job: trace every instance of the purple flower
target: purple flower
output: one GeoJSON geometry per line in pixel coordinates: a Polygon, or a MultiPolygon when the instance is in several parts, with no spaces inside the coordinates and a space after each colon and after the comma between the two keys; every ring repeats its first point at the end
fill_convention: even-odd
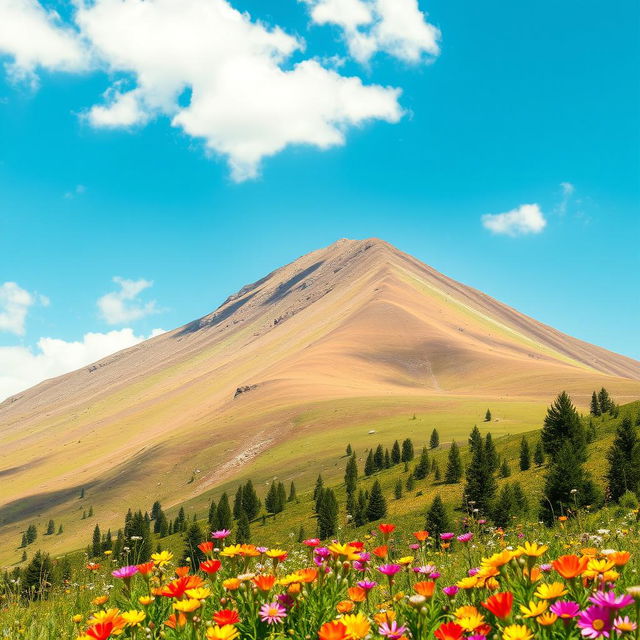
{"type": "Polygon", "coordinates": [[[458,593],[459,589],[456,585],[453,585],[445,587],[441,590],[449,597],[453,597],[458,593]]]}
{"type": "Polygon", "coordinates": [[[371,560],[371,554],[368,552],[364,551],[359,554],[360,561],[365,563],[371,560]]]}
{"type": "Polygon", "coordinates": [[[231,532],[230,530],[226,529],[221,529],[223,530],[219,530],[212,532],[211,533],[211,537],[214,539],[223,539],[229,536],[231,532]]]}
{"type": "Polygon", "coordinates": [[[352,565],[353,569],[357,571],[362,572],[366,571],[367,567],[366,563],[359,561],[355,560],[352,565]]]}
{"type": "Polygon", "coordinates": [[[577,621],[577,625],[581,630],[582,636],[591,639],[596,639],[602,637],[609,637],[611,628],[610,611],[606,608],[595,606],[591,606],[580,613],[577,621]]]}
{"type": "Polygon", "coordinates": [[[437,570],[435,565],[422,565],[424,566],[414,567],[413,570],[416,573],[423,574],[427,575],[437,570]]]}
{"type": "Polygon", "coordinates": [[[259,611],[259,616],[262,622],[265,622],[269,624],[277,624],[283,620],[287,616],[286,610],[282,605],[277,602],[263,604],[259,611]]]}
{"type": "Polygon", "coordinates": [[[378,583],[376,581],[368,580],[357,581],[357,586],[358,586],[366,591],[368,591],[376,587],[378,583]]]}
{"type": "Polygon", "coordinates": [[[479,569],[477,568],[470,568],[468,571],[468,575],[471,577],[475,576],[478,572],[479,574],[479,569]]]}
{"type": "Polygon", "coordinates": [[[378,633],[383,636],[391,640],[397,640],[402,637],[407,628],[406,626],[398,626],[398,624],[395,620],[390,623],[384,622],[378,629],[378,633]]]}
{"type": "Polygon", "coordinates": [[[550,611],[556,615],[560,618],[567,619],[576,617],[580,611],[580,607],[577,602],[569,601],[557,601],[550,606],[550,611]]]}
{"type": "Polygon", "coordinates": [[[256,547],[256,549],[259,553],[264,554],[268,549],[268,547],[267,547],[259,546],[261,547],[256,547]]]}
{"type": "Polygon", "coordinates": [[[394,575],[402,570],[402,566],[395,564],[385,564],[387,565],[382,565],[378,567],[378,571],[383,574],[390,577],[394,575]]]}
{"type": "Polygon", "coordinates": [[[288,594],[279,594],[276,599],[277,599],[278,603],[282,605],[287,610],[292,608],[295,603],[294,599],[288,594]]]}
{"type": "Polygon", "coordinates": [[[410,549],[415,551],[416,550],[420,549],[420,544],[414,543],[408,545],[410,549]]]}
{"type": "Polygon", "coordinates": [[[440,539],[445,541],[453,539],[455,535],[453,532],[445,532],[440,534],[440,539]]]}
{"type": "Polygon", "coordinates": [[[317,547],[314,551],[314,555],[324,559],[328,557],[332,554],[331,553],[328,548],[324,547],[317,547]]]}
{"type": "Polygon", "coordinates": [[[460,542],[465,543],[469,542],[473,539],[474,535],[472,532],[466,532],[468,533],[461,534],[457,536],[457,540],[460,542]]]}
{"type": "Polygon", "coordinates": [[[600,591],[589,597],[589,601],[598,606],[610,609],[621,609],[628,606],[634,602],[633,598],[627,594],[617,596],[614,591],[604,592],[600,591]]]}
{"type": "Polygon", "coordinates": [[[435,572],[431,572],[428,577],[434,580],[439,578],[441,575],[441,573],[437,571],[433,571],[435,572]]]}
{"type": "Polygon", "coordinates": [[[130,566],[125,566],[113,571],[112,574],[113,577],[123,579],[129,579],[133,577],[138,571],[137,566],[133,565],[128,565],[130,566]]]}
{"type": "Polygon", "coordinates": [[[540,565],[540,569],[541,571],[546,573],[551,571],[553,567],[552,564],[546,563],[540,565]]]}

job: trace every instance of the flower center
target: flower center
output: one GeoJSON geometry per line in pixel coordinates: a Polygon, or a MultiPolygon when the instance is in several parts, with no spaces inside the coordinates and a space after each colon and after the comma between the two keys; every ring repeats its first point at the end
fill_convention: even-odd
{"type": "Polygon", "coordinates": [[[604,621],[600,619],[598,619],[594,621],[592,625],[595,630],[599,631],[603,629],[605,625],[604,626],[604,621]]]}

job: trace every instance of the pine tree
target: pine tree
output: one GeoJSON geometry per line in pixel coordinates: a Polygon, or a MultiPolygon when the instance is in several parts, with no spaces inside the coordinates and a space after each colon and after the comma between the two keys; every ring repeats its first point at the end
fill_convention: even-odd
{"type": "Polygon", "coordinates": [[[261,504],[253,485],[252,481],[249,479],[243,487],[242,496],[242,506],[247,515],[247,518],[251,521],[256,518],[260,510],[261,504]]]}
{"type": "Polygon", "coordinates": [[[394,494],[396,499],[401,499],[403,494],[403,486],[401,478],[398,478],[395,485],[394,494]]]}
{"type": "Polygon", "coordinates": [[[349,494],[355,492],[357,486],[358,470],[356,457],[354,453],[349,459],[346,466],[345,470],[345,474],[344,478],[346,491],[349,494]]]}
{"type": "Polygon", "coordinates": [[[511,469],[506,458],[504,458],[500,467],[500,474],[501,478],[506,478],[511,476],[511,469]]]}
{"type": "Polygon", "coordinates": [[[390,454],[388,449],[385,449],[384,458],[384,468],[387,469],[391,467],[392,466],[390,454]]]}
{"type": "Polygon", "coordinates": [[[387,508],[386,501],[383,494],[380,483],[376,480],[373,485],[369,498],[367,509],[367,520],[371,522],[385,517],[387,513],[387,508]]]}
{"type": "MultiPolygon", "coordinates": [[[[132,514],[131,518],[125,521],[125,529],[124,531],[125,545],[130,548],[129,555],[132,564],[138,564],[149,560],[152,550],[152,544],[150,527],[150,523],[144,516],[140,510],[132,514]]],[[[181,514],[184,516],[184,509],[181,514]]]]}
{"type": "Polygon", "coordinates": [[[493,520],[496,526],[504,528],[508,527],[511,523],[512,517],[515,513],[515,504],[513,488],[510,483],[505,483],[498,494],[495,504],[493,514],[493,520]]]}
{"type": "Polygon", "coordinates": [[[151,514],[150,513],[151,520],[156,520],[161,510],[162,510],[160,502],[156,500],[152,505],[151,514]]]}
{"type": "MultiPolygon", "coordinates": [[[[186,521],[186,516],[185,512],[184,507],[181,507],[179,511],[178,515],[174,521],[174,532],[182,532],[186,531],[187,522],[186,521]]],[[[125,538],[126,536],[126,525],[125,527],[125,538]]]]}
{"type": "Polygon", "coordinates": [[[378,471],[384,469],[384,451],[381,444],[378,445],[373,456],[375,470],[378,471]]]}
{"type": "Polygon", "coordinates": [[[365,475],[368,476],[372,475],[375,471],[375,466],[373,454],[372,450],[369,450],[369,452],[365,462],[364,471],[365,475]]]}
{"type": "Polygon", "coordinates": [[[425,445],[422,450],[419,460],[414,470],[413,474],[415,478],[419,480],[427,477],[430,470],[430,466],[427,448],[425,445]]]}
{"type": "Polygon", "coordinates": [[[492,418],[492,415],[490,409],[487,409],[484,420],[486,422],[491,422],[492,418]]]}
{"type": "Polygon", "coordinates": [[[438,430],[434,428],[431,434],[430,441],[430,448],[432,449],[436,449],[439,447],[440,441],[438,430]]]}
{"type": "Polygon", "coordinates": [[[366,522],[367,499],[364,491],[361,489],[358,494],[358,498],[356,503],[355,512],[353,515],[354,523],[357,527],[364,525],[366,522]]]}
{"type": "Polygon", "coordinates": [[[50,519],[46,530],[45,535],[53,535],[55,532],[55,525],[53,519],[50,519]]]}
{"type": "Polygon", "coordinates": [[[400,446],[398,440],[395,441],[392,447],[391,456],[391,460],[394,465],[400,464],[401,460],[401,453],[400,446]]]}
{"type": "Polygon", "coordinates": [[[23,591],[23,596],[36,600],[43,599],[51,586],[52,564],[49,555],[41,551],[37,551],[31,561],[24,570],[22,579],[23,591]]]}
{"type": "Polygon", "coordinates": [[[583,463],[586,459],[586,437],[578,413],[567,393],[563,391],[556,399],[548,409],[544,421],[541,437],[544,450],[553,461],[565,442],[570,442],[575,450],[578,460],[583,463]]]}
{"type": "Polygon", "coordinates": [[[27,555],[26,551],[27,550],[23,551],[21,558],[21,562],[25,562],[27,559],[27,555]]]}
{"type": "Polygon", "coordinates": [[[353,452],[351,445],[352,444],[348,444],[346,448],[346,454],[347,456],[351,456],[353,452]]]}
{"type": "Polygon", "coordinates": [[[574,512],[575,508],[595,504],[598,500],[598,494],[595,487],[588,474],[583,468],[583,461],[579,452],[570,441],[564,441],[560,448],[551,461],[546,476],[540,515],[541,519],[548,525],[552,525],[559,516],[568,515],[574,512]]]}
{"type": "Polygon", "coordinates": [[[526,495],[519,482],[515,482],[512,486],[513,486],[513,492],[514,502],[516,509],[516,513],[524,517],[528,515],[529,511],[529,504],[526,495]]]}
{"type": "Polygon", "coordinates": [[[472,509],[477,509],[480,514],[486,515],[490,514],[492,502],[497,488],[496,482],[492,470],[488,465],[485,453],[484,443],[480,440],[479,444],[474,446],[472,459],[466,471],[465,498],[468,504],[472,509]]]}
{"type": "Polygon", "coordinates": [[[487,464],[492,473],[499,469],[498,468],[499,464],[499,457],[492,438],[491,433],[487,433],[485,438],[484,449],[484,453],[487,464]]]}
{"type": "Polygon", "coordinates": [[[592,394],[591,402],[590,407],[590,414],[596,417],[601,415],[600,403],[595,389],[592,394]]]}
{"type": "Polygon", "coordinates": [[[335,536],[337,532],[338,510],[338,504],[333,490],[328,488],[326,489],[323,488],[319,497],[318,512],[318,537],[323,540],[335,536]]]}
{"type": "Polygon", "coordinates": [[[235,540],[237,544],[246,544],[250,543],[251,538],[250,529],[250,525],[247,513],[243,511],[237,523],[236,533],[235,540]]]}
{"type": "Polygon", "coordinates": [[[285,507],[287,499],[285,485],[281,482],[279,482],[277,488],[277,509],[276,513],[279,513],[283,511],[285,507]]]}
{"type": "Polygon", "coordinates": [[[599,405],[601,413],[605,413],[610,412],[612,403],[612,401],[607,390],[603,387],[598,394],[599,405]]]}
{"type": "Polygon", "coordinates": [[[597,429],[594,421],[590,417],[586,431],[586,442],[589,444],[595,441],[597,437],[597,429]]]}
{"type": "Polygon", "coordinates": [[[209,506],[208,517],[207,519],[208,523],[208,528],[212,531],[214,530],[216,525],[217,511],[217,506],[215,500],[212,500],[209,506]]]}
{"type": "Polygon", "coordinates": [[[36,525],[32,524],[30,525],[29,525],[26,531],[26,539],[27,545],[34,543],[37,538],[37,530],[36,525]]]}
{"type": "Polygon", "coordinates": [[[458,445],[455,441],[453,441],[449,450],[447,465],[445,472],[445,483],[450,484],[454,484],[460,482],[463,474],[462,462],[458,445]]]}
{"type": "Polygon", "coordinates": [[[411,475],[409,475],[406,481],[406,490],[409,492],[413,491],[415,487],[415,479],[412,473],[411,475]]]}
{"type": "Polygon", "coordinates": [[[626,491],[630,491],[636,494],[640,494],[640,444],[630,416],[625,416],[617,428],[613,443],[607,454],[608,463],[607,482],[610,498],[617,502],[626,491]]]}
{"type": "Polygon", "coordinates": [[[230,530],[232,525],[232,515],[227,494],[225,491],[222,495],[218,503],[216,514],[216,518],[214,530],[230,530]]]}
{"type": "Polygon", "coordinates": [[[440,482],[441,480],[441,474],[440,467],[437,462],[436,464],[435,462],[433,469],[435,482],[440,482]]]}
{"type": "Polygon", "coordinates": [[[316,484],[314,488],[313,498],[315,503],[314,509],[315,513],[319,512],[320,503],[323,498],[324,486],[323,480],[320,474],[317,479],[316,484]]]}
{"type": "Polygon", "coordinates": [[[272,482],[265,498],[265,508],[268,513],[273,514],[277,514],[277,491],[275,482],[272,482]]]}
{"type": "Polygon", "coordinates": [[[233,510],[233,519],[238,520],[244,510],[243,503],[243,496],[244,494],[242,486],[238,486],[234,497],[233,510]]]}
{"type": "Polygon", "coordinates": [[[525,471],[529,469],[531,465],[531,457],[530,450],[527,439],[523,435],[520,445],[519,466],[521,471],[525,471]]]}
{"type": "Polygon", "coordinates": [[[102,551],[112,550],[113,548],[113,541],[111,531],[112,530],[108,529],[107,533],[104,537],[104,539],[102,543],[102,551]]]}
{"type": "Polygon", "coordinates": [[[414,456],[414,448],[411,439],[408,438],[403,441],[402,446],[401,462],[409,462],[413,460],[414,456]]]}
{"type": "Polygon", "coordinates": [[[451,530],[451,523],[447,511],[439,494],[437,494],[427,512],[425,527],[429,532],[431,537],[435,542],[436,548],[440,548],[440,534],[451,530]]]}
{"type": "Polygon", "coordinates": [[[101,554],[102,550],[102,540],[99,525],[96,524],[93,534],[92,545],[92,557],[98,558],[101,554]]]}
{"type": "Polygon", "coordinates": [[[287,497],[288,502],[292,502],[296,500],[296,489],[295,485],[293,481],[291,481],[290,485],[289,494],[288,499],[287,497]]]}
{"type": "Polygon", "coordinates": [[[186,565],[188,563],[195,572],[199,566],[200,562],[204,561],[206,557],[202,551],[197,546],[202,542],[203,538],[202,532],[197,522],[192,522],[188,527],[185,533],[184,540],[184,547],[182,563],[186,565]]]}
{"type": "Polygon", "coordinates": [[[534,453],[534,461],[537,466],[541,466],[545,463],[545,458],[543,446],[541,441],[539,440],[536,445],[534,453]]]}
{"type": "Polygon", "coordinates": [[[468,440],[469,450],[472,455],[476,447],[482,447],[483,443],[483,439],[477,426],[475,424],[471,432],[468,440]]]}

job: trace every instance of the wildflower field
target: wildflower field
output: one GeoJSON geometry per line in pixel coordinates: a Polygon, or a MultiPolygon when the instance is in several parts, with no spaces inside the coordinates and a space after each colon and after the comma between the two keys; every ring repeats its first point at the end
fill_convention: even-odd
{"type": "Polygon", "coordinates": [[[393,524],[378,523],[358,540],[307,540],[284,549],[232,543],[228,530],[215,531],[198,546],[205,559],[180,566],[172,552],[161,550],[135,563],[127,555],[116,559],[108,552],[98,561],[78,566],[70,580],[43,599],[25,605],[18,593],[4,592],[0,617],[0,637],[46,640],[128,638],[206,639],[213,640],[297,638],[327,640],[436,638],[442,640],[497,638],[508,640],[639,637],[640,589],[640,530],[635,511],[613,521],[606,510],[589,519],[560,520],[552,529],[535,523],[502,530],[485,521],[465,518],[456,524],[457,531],[447,531],[434,535],[427,531],[405,531],[393,524]],[[596,528],[608,518],[609,528],[596,528]]]}

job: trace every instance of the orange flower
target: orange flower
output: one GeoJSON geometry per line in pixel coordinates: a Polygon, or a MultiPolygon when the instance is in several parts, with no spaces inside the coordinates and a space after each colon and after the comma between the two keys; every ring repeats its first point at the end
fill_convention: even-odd
{"type": "Polygon", "coordinates": [[[345,626],[342,622],[334,620],[335,621],[328,622],[322,625],[318,633],[318,640],[346,640],[347,636],[347,630],[345,626]]]}
{"type": "Polygon", "coordinates": [[[630,552],[626,551],[615,551],[615,552],[608,554],[607,558],[615,563],[616,566],[624,566],[629,560],[631,556],[630,552]]]}
{"type": "Polygon", "coordinates": [[[240,555],[246,557],[256,557],[260,555],[260,553],[255,545],[247,544],[241,544],[240,547],[240,555]]]}
{"type": "Polygon", "coordinates": [[[99,568],[100,570],[101,565],[98,563],[89,562],[88,564],[87,562],[86,568],[90,571],[97,571],[99,568]]]}
{"type": "Polygon", "coordinates": [[[440,625],[440,627],[435,631],[434,636],[439,640],[462,640],[464,631],[461,626],[454,622],[448,622],[440,625]]]}
{"type": "Polygon", "coordinates": [[[366,591],[362,588],[358,586],[353,586],[348,589],[348,595],[351,600],[355,602],[363,602],[366,598],[366,591]]]}
{"type": "Polygon", "coordinates": [[[426,540],[429,536],[429,532],[424,530],[414,532],[413,535],[418,541],[422,542],[426,540]]]}
{"type": "Polygon", "coordinates": [[[106,603],[110,596],[106,595],[102,595],[97,597],[92,600],[92,604],[96,606],[99,606],[105,603],[106,603]]]}
{"type": "Polygon", "coordinates": [[[236,610],[224,609],[213,614],[213,620],[217,625],[222,626],[234,624],[237,624],[240,620],[238,612],[236,610]]]}
{"type": "Polygon", "coordinates": [[[373,549],[373,554],[380,558],[386,558],[388,554],[388,546],[386,545],[382,545],[373,549]]]}
{"type": "Polygon", "coordinates": [[[317,577],[318,573],[317,569],[309,568],[305,568],[297,571],[296,573],[300,578],[301,582],[310,583],[314,582],[317,577]]]}
{"type": "Polygon", "coordinates": [[[222,584],[224,588],[230,591],[234,591],[238,589],[241,585],[241,581],[237,578],[231,578],[224,580],[222,584]]]}
{"type": "Polygon", "coordinates": [[[485,601],[481,603],[483,607],[492,613],[497,617],[504,620],[511,612],[513,601],[513,594],[510,592],[500,592],[491,596],[485,601]]]}
{"type": "Polygon", "coordinates": [[[381,523],[378,527],[379,531],[384,534],[387,535],[393,532],[396,528],[395,524],[391,524],[381,523]]]}
{"type": "Polygon", "coordinates": [[[194,589],[202,587],[204,583],[199,576],[183,576],[167,584],[162,590],[160,594],[167,597],[171,597],[179,599],[183,597],[187,590],[194,589]]]}
{"type": "Polygon", "coordinates": [[[270,591],[272,588],[276,580],[276,576],[269,574],[264,575],[259,575],[254,578],[253,582],[257,588],[261,591],[270,591]]]}
{"type": "Polygon", "coordinates": [[[173,614],[166,620],[164,624],[169,627],[173,629],[177,629],[186,626],[187,622],[186,616],[182,612],[177,614],[173,614]]]}
{"type": "Polygon", "coordinates": [[[414,584],[413,588],[415,592],[427,598],[431,598],[433,595],[435,587],[435,581],[422,581],[414,584]]]}
{"type": "Polygon", "coordinates": [[[198,545],[198,549],[204,553],[204,554],[208,554],[212,552],[214,547],[213,542],[209,541],[207,541],[198,545]]]}
{"type": "Polygon", "coordinates": [[[181,577],[187,576],[190,572],[190,568],[188,566],[184,566],[182,567],[176,567],[175,572],[176,576],[181,577]]]}
{"type": "Polygon", "coordinates": [[[99,623],[87,629],[87,636],[96,640],[106,640],[111,636],[113,629],[113,624],[109,622],[105,623],[99,623]]]}
{"type": "Polygon", "coordinates": [[[218,560],[206,560],[200,564],[200,570],[210,575],[215,574],[219,570],[221,566],[221,562],[218,560]]]}
{"type": "Polygon", "coordinates": [[[553,568],[565,579],[572,579],[582,574],[587,567],[589,559],[586,555],[579,558],[575,555],[562,555],[552,562],[553,568]]]}
{"type": "Polygon", "coordinates": [[[148,562],[143,564],[137,565],[138,572],[144,576],[145,576],[152,572],[155,566],[153,562],[148,562]]]}
{"type": "Polygon", "coordinates": [[[336,607],[337,611],[342,614],[351,612],[354,608],[354,603],[349,600],[343,600],[338,603],[336,607]]]}
{"type": "Polygon", "coordinates": [[[299,583],[292,583],[287,589],[287,593],[291,595],[296,595],[300,593],[301,591],[301,584],[299,583]]]}

